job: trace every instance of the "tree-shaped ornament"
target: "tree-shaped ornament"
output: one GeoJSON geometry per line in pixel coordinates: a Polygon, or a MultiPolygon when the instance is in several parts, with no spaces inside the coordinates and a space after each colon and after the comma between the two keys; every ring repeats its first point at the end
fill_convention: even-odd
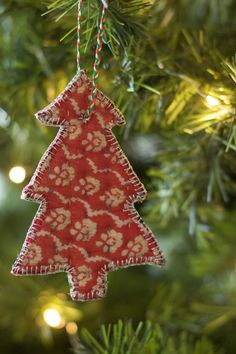
{"type": "MultiPolygon", "coordinates": [[[[13,275],[47,274],[61,272],[67,272],[70,285],[70,294],[72,299],[82,301],[104,297],[106,292],[108,272],[128,266],[141,264],[164,265],[164,258],[152,232],[140,217],[134,206],[134,202],[142,202],[146,196],[146,190],[133,170],[111,130],[116,125],[121,125],[125,123],[124,117],[111,100],[96,88],[105,18],[107,7],[105,2],[99,26],[93,79],[92,83],[84,71],[79,68],[80,26],[78,26],[78,72],[65,89],[50,105],[36,114],[36,118],[43,124],[60,128],[54,140],[44,154],[29,184],[23,190],[21,199],[41,203],[39,208],[28,232],[24,245],[12,269],[13,275]]],[[[78,24],[81,16],[80,4],[79,9],[78,24]]]]}

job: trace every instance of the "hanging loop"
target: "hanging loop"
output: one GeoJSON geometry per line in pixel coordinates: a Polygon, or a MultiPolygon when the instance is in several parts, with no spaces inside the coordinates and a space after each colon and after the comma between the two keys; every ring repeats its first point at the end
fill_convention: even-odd
{"type": "Polygon", "coordinates": [[[81,34],[80,36],[81,29],[81,25],[82,7],[82,0],[78,0],[78,9],[77,26],[77,73],[81,70],[80,66],[81,50],[81,34]]]}
{"type": "MultiPolygon", "coordinates": [[[[93,67],[92,84],[89,95],[89,105],[83,117],[83,121],[86,122],[89,118],[92,111],[95,103],[95,99],[97,88],[97,81],[99,74],[99,68],[101,60],[101,54],[103,43],[103,39],[105,23],[106,18],[107,14],[108,4],[108,0],[100,0],[103,6],[98,28],[96,48],[95,51],[95,57],[93,67]]],[[[81,27],[82,5],[82,0],[78,0],[78,26],[77,35],[78,33],[77,42],[77,74],[81,70],[80,66],[81,42],[81,27]]]]}

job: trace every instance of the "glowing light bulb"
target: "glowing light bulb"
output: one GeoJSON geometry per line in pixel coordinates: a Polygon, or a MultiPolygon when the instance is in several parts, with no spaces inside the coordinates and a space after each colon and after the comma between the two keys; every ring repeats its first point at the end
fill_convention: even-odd
{"type": "Polygon", "coordinates": [[[24,168],[20,166],[16,166],[12,168],[11,169],[9,173],[9,177],[11,181],[18,184],[23,182],[26,176],[26,172],[24,168]]]}
{"type": "Polygon", "coordinates": [[[210,95],[209,94],[206,98],[207,103],[211,106],[218,106],[220,103],[220,101],[216,98],[210,95]]]}
{"type": "Polygon", "coordinates": [[[44,320],[50,327],[57,328],[61,328],[65,325],[65,321],[64,320],[61,316],[58,310],[50,308],[48,308],[43,312],[43,316],[44,320]]]}
{"type": "Polygon", "coordinates": [[[73,335],[77,333],[78,327],[76,323],[74,322],[68,322],[66,326],[66,330],[69,335],[73,335]]]}

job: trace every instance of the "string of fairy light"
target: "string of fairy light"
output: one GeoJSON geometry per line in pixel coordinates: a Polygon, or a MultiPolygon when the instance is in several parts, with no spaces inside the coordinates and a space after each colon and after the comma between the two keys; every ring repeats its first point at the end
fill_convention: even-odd
{"type": "MultiPolygon", "coordinates": [[[[42,319],[44,324],[52,328],[59,329],[64,328],[70,337],[77,333],[78,329],[77,323],[74,321],[67,321],[63,314],[63,306],[59,307],[56,307],[52,305],[43,308],[41,309],[39,322],[42,326],[42,319]]],[[[104,30],[104,24],[106,15],[106,11],[108,7],[108,2],[105,0],[101,0],[103,9],[99,25],[99,29],[98,33],[96,50],[95,55],[95,59],[93,71],[93,78],[91,92],[91,97],[89,102],[89,106],[86,118],[88,118],[92,111],[94,105],[94,101],[96,90],[96,82],[98,77],[99,69],[99,65],[101,60],[102,38],[104,30]]],[[[28,177],[27,170],[25,167],[18,165],[12,167],[9,172],[9,178],[13,183],[17,184],[21,184],[28,177]]],[[[82,0],[78,1],[78,28],[77,51],[77,59],[78,71],[80,71],[80,24],[81,12],[82,0]]],[[[77,311],[77,314],[81,313],[77,311]]]]}
{"type": "MultiPolygon", "coordinates": [[[[44,328],[45,326],[54,330],[64,330],[67,334],[69,339],[73,340],[73,338],[76,338],[78,330],[78,322],[82,316],[82,312],[78,309],[76,309],[76,314],[75,318],[71,317],[71,307],[67,315],[65,310],[67,306],[64,301],[59,304],[54,301],[45,301],[45,298],[40,306],[39,321],[36,321],[40,328],[44,328]]],[[[14,183],[18,184],[22,184],[27,177],[29,177],[31,172],[28,173],[27,168],[19,165],[12,167],[9,172],[9,179],[14,183]]],[[[218,97],[208,94],[204,96],[205,105],[214,111],[221,110],[221,101],[218,97]]]]}
{"type": "MultiPolygon", "coordinates": [[[[43,324],[49,327],[56,329],[60,329],[64,328],[68,334],[72,336],[76,334],[78,330],[78,326],[76,322],[70,319],[67,319],[63,314],[63,303],[60,307],[56,307],[52,304],[43,307],[40,313],[40,317],[43,322],[43,324]]],[[[16,165],[11,168],[8,174],[9,178],[11,182],[19,185],[23,183],[29,176],[31,172],[28,173],[27,167],[19,165],[16,165]]],[[[216,97],[211,94],[206,94],[208,95],[204,95],[205,103],[209,108],[216,109],[221,107],[221,101],[216,97]]],[[[106,0],[102,0],[103,6],[107,6],[106,0]]],[[[80,39],[78,35],[78,48],[80,48],[80,39]]],[[[79,68],[80,58],[78,53],[78,66],[79,68]]],[[[80,27],[78,29],[78,34],[79,36],[80,27]]],[[[81,15],[79,12],[79,19],[81,15]]]]}

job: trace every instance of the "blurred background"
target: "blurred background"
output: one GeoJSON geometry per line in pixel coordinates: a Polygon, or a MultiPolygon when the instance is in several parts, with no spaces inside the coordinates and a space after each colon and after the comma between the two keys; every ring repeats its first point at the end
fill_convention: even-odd
{"type": "MultiPolygon", "coordinates": [[[[148,266],[133,267],[110,273],[106,299],[84,303],[71,301],[68,295],[68,285],[65,273],[41,277],[13,277],[10,273],[12,264],[23,243],[27,230],[39,206],[20,200],[21,191],[32,175],[43,153],[57,133],[55,128],[42,126],[34,117],[34,113],[52,101],[76,73],[76,32],[77,0],[0,0],[0,149],[0,231],[1,235],[0,258],[0,354],[78,353],[117,354],[236,354],[236,348],[236,198],[236,4],[236,0],[110,0],[99,85],[100,89],[114,101],[127,118],[126,126],[113,129],[115,134],[149,193],[146,201],[136,208],[155,233],[167,259],[167,265],[164,269],[148,266]]],[[[82,65],[91,76],[98,17],[102,3],[98,0],[86,0],[84,4],[82,27],[82,65]]]]}

